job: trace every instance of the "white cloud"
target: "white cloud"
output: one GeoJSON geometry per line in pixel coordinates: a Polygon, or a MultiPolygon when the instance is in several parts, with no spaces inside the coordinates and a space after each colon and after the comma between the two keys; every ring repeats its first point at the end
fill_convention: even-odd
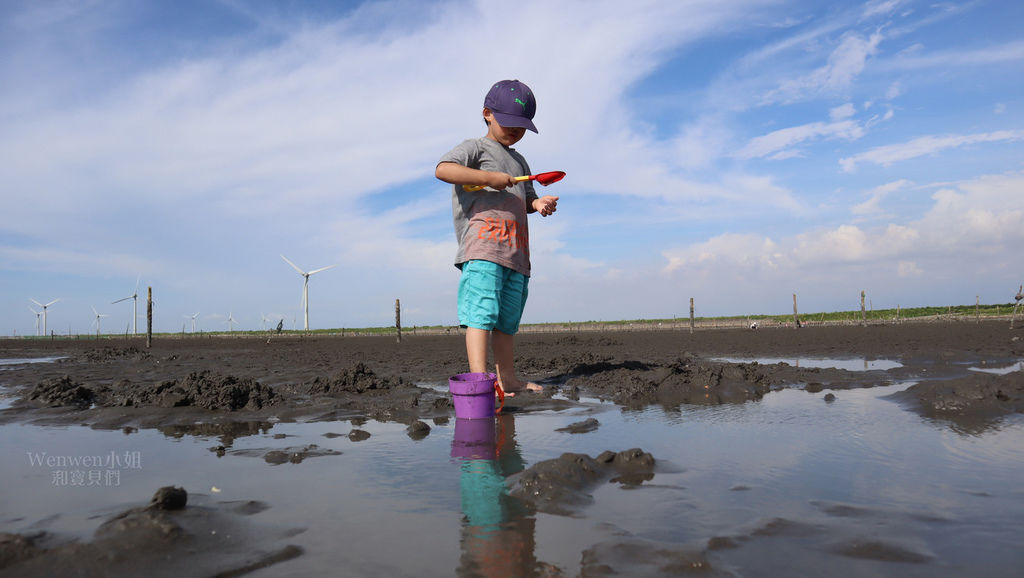
{"type": "Polygon", "coordinates": [[[840,159],[839,163],[844,171],[849,172],[855,170],[858,164],[871,163],[888,166],[898,162],[936,153],[949,149],[963,147],[981,143],[1000,142],[1012,142],[1024,139],[1024,130],[1003,130],[986,133],[979,133],[963,135],[930,135],[916,138],[905,143],[881,146],[853,156],[840,159]]]}
{"type": "Polygon", "coordinates": [[[914,50],[906,51],[895,57],[879,63],[878,66],[881,71],[889,71],[910,70],[932,68],[943,68],[988,65],[1024,60],[1024,41],[1015,41],[985,48],[977,49],[968,49],[958,48],[936,51],[925,54],[920,45],[916,46],[914,50]]]}
{"type": "MultiPolygon", "coordinates": [[[[857,121],[851,120],[841,120],[837,122],[817,122],[778,130],[763,136],[753,138],[740,150],[736,154],[737,158],[745,159],[765,157],[807,141],[819,138],[838,138],[848,140],[856,140],[863,136],[863,129],[857,121]]],[[[845,114],[849,111],[844,107],[840,107],[840,114],[845,114]]]]}
{"type": "MultiPolygon", "coordinates": [[[[1024,208],[1014,208],[1024,184],[1024,176],[1011,174],[989,176],[957,184],[954,188],[942,188],[935,192],[931,208],[917,219],[868,229],[846,224],[774,239],[755,234],[726,233],[702,242],[664,251],[664,272],[715,280],[717,284],[725,285],[742,277],[757,278],[775,285],[777,281],[789,279],[806,281],[825,271],[832,271],[832,280],[842,279],[844,269],[851,278],[864,268],[876,271],[889,271],[901,277],[917,277],[936,272],[933,267],[942,267],[941,275],[969,275],[1004,263],[1007,255],[1016,254],[1024,243],[1024,208]]],[[[879,188],[875,193],[880,195],[905,188],[909,183],[897,181],[879,188]]]]}
{"type": "Polygon", "coordinates": [[[863,202],[852,207],[851,212],[856,215],[866,215],[879,213],[881,211],[879,204],[890,194],[904,189],[911,185],[910,181],[901,178],[900,180],[888,183],[875,188],[869,192],[869,198],[863,202]]]}
{"type": "Polygon", "coordinates": [[[843,35],[838,45],[828,57],[826,64],[803,76],[781,82],[777,88],[766,93],[763,100],[765,104],[778,102],[789,103],[823,94],[841,93],[850,87],[864,69],[868,58],[875,54],[882,39],[881,33],[874,33],[867,37],[857,33],[850,32],[843,35]]]}

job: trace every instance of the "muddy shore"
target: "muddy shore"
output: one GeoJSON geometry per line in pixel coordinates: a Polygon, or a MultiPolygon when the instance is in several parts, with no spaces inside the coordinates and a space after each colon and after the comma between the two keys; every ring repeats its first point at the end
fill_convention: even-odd
{"type": "MultiPolygon", "coordinates": [[[[0,358],[60,358],[57,362],[8,366],[0,375],[0,384],[15,402],[0,414],[0,423],[83,423],[99,428],[156,427],[201,421],[258,421],[274,415],[278,419],[348,419],[354,417],[405,422],[453,415],[445,390],[448,376],[465,371],[463,336],[406,336],[400,344],[392,337],[157,338],[149,349],[143,340],[1,340],[0,358]]],[[[756,400],[773,389],[792,387],[814,390],[868,387],[900,381],[921,382],[900,397],[921,414],[963,422],[964,426],[1023,410],[1020,372],[1000,376],[969,369],[1011,365],[1024,358],[1024,329],[1010,330],[1004,322],[955,322],[888,325],[736,330],[523,334],[517,341],[517,372],[546,386],[545,393],[509,399],[510,411],[563,406],[568,402],[552,395],[596,397],[626,406],[739,403],[756,400]],[[884,371],[799,367],[800,360],[816,358],[895,361],[902,366],[884,371]],[[718,361],[724,358],[732,360],[780,359],[793,361],[772,363],[718,361]]]]}
{"type": "MultiPolygon", "coordinates": [[[[0,359],[60,357],[55,363],[12,364],[0,370],[0,387],[10,406],[0,411],[0,423],[81,424],[100,429],[156,428],[168,435],[219,435],[229,451],[232,438],[257,432],[272,420],[380,420],[409,424],[411,437],[424,422],[455,418],[446,390],[447,377],[466,370],[463,336],[438,336],[374,337],[158,338],[149,349],[141,339],[78,340],[0,339],[0,359]]],[[[755,402],[774,389],[797,388],[812,393],[911,382],[915,385],[892,397],[907,410],[941,422],[958,431],[982,432],[1008,414],[1024,412],[1024,374],[1020,371],[988,373],[977,369],[1009,367],[1024,360],[1024,330],[1009,330],[1007,322],[960,322],[862,326],[636,332],[524,334],[517,340],[517,371],[545,386],[545,393],[522,395],[507,400],[506,411],[520,413],[572,407],[580,397],[598,398],[625,407],[736,404],[755,402]],[[807,359],[863,360],[864,368],[808,367],[807,359]],[[899,365],[878,371],[870,367],[878,359],[899,365]],[[767,363],[752,360],[789,360],[767,363]]],[[[0,570],[43,568],[39,561],[49,557],[77,567],[90,567],[85,561],[104,559],[123,546],[111,537],[111,519],[89,545],[48,545],[46,533],[32,536],[0,534],[0,570]]],[[[184,528],[188,519],[170,525],[142,509],[126,519],[143,519],[159,552],[194,547],[184,528]]],[[[202,517],[202,524],[240,524],[235,511],[207,503],[188,515],[202,517]]],[[[540,498],[550,512],[567,506],[565,482],[540,498]]],[[[282,556],[278,545],[258,544],[268,564],[302,555],[291,548],[282,556]]],[[[232,567],[220,568],[211,556],[207,569],[245,573],[251,558],[240,554],[232,567]]],[[[540,473],[528,470],[509,483],[513,486],[540,473]]],[[[297,448],[298,460],[304,450],[316,455],[316,448],[297,448]]],[[[559,470],[559,464],[546,463],[543,468],[559,470]]],[[[641,449],[644,440],[629,440],[641,449]]],[[[576,465],[590,458],[575,456],[576,465]]]]}

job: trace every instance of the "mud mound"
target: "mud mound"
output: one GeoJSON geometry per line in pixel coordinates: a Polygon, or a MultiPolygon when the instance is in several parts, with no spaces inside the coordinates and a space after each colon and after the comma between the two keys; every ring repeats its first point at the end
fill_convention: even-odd
{"type": "Polygon", "coordinates": [[[773,383],[770,371],[757,364],[738,364],[710,361],[686,355],[666,365],[636,361],[583,363],[573,367],[570,372],[574,376],[566,381],[566,387],[587,391],[602,399],[610,399],[617,404],[636,407],[656,403],[673,407],[683,404],[716,405],[727,403],[741,403],[759,399],[771,390],[773,383]]]}
{"type": "Polygon", "coordinates": [[[37,384],[27,395],[28,399],[38,401],[50,407],[72,407],[80,409],[87,409],[95,402],[95,395],[93,391],[81,384],[74,382],[68,375],[60,378],[51,379],[37,384]]]}
{"type": "Polygon", "coordinates": [[[404,381],[399,377],[379,377],[363,363],[359,362],[347,369],[343,370],[333,378],[329,379],[318,377],[307,386],[307,393],[314,395],[321,395],[336,396],[344,394],[361,394],[369,392],[382,391],[405,386],[404,381]]]}
{"type": "Polygon", "coordinates": [[[190,406],[216,411],[258,410],[275,404],[280,400],[272,389],[248,378],[240,378],[230,375],[221,375],[205,370],[200,372],[193,372],[183,379],[163,382],[157,385],[133,385],[124,381],[110,391],[110,395],[103,405],[112,406],[155,406],[164,408],[190,406]]]}
{"type": "Polygon", "coordinates": [[[967,431],[983,431],[992,422],[1008,414],[1024,413],[1024,378],[1019,371],[1004,375],[978,373],[960,378],[938,381],[921,382],[887,397],[903,404],[923,416],[952,422],[967,431]]]}
{"type": "Polygon", "coordinates": [[[587,491],[608,480],[628,485],[637,485],[653,478],[655,460],[650,454],[636,448],[616,453],[607,450],[594,459],[585,454],[567,453],[556,459],[543,461],[506,479],[510,495],[532,503],[540,511],[554,514],[569,515],[575,509],[588,504],[593,500],[587,491]]]}
{"type": "MultiPolygon", "coordinates": [[[[151,354],[134,346],[124,347],[119,347],[108,346],[83,352],[74,357],[74,361],[79,362],[102,362],[120,359],[141,360],[150,358],[151,354]]],[[[61,360],[66,364],[69,360],[61,360]]]]}

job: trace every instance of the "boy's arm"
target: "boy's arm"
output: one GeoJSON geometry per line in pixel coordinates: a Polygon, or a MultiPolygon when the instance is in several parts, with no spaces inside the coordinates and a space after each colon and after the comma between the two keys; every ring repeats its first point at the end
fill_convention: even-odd
{"type": "Polygon", "coordinates": [[[516,185],[515,177],[503,172],[494,172],[475,169],[452,162],[441,162],[436,166],[435,175],[438,179],[451,184],[489,187],[494,189],[501,190],[516,185]]]}

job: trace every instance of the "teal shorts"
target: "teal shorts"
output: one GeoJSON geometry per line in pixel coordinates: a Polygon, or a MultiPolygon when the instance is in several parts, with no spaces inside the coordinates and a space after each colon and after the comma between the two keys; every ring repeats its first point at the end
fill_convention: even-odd
{"type": "Polygon", "coordinates": [[[517,333],[528,294],[528,277],[518,272],[489,261],[479,260],[471,260],[463,263],[458,293],[458,312],[460,325],[489,331],[495,329],[509,335],[513,335],[517,333]]]}

